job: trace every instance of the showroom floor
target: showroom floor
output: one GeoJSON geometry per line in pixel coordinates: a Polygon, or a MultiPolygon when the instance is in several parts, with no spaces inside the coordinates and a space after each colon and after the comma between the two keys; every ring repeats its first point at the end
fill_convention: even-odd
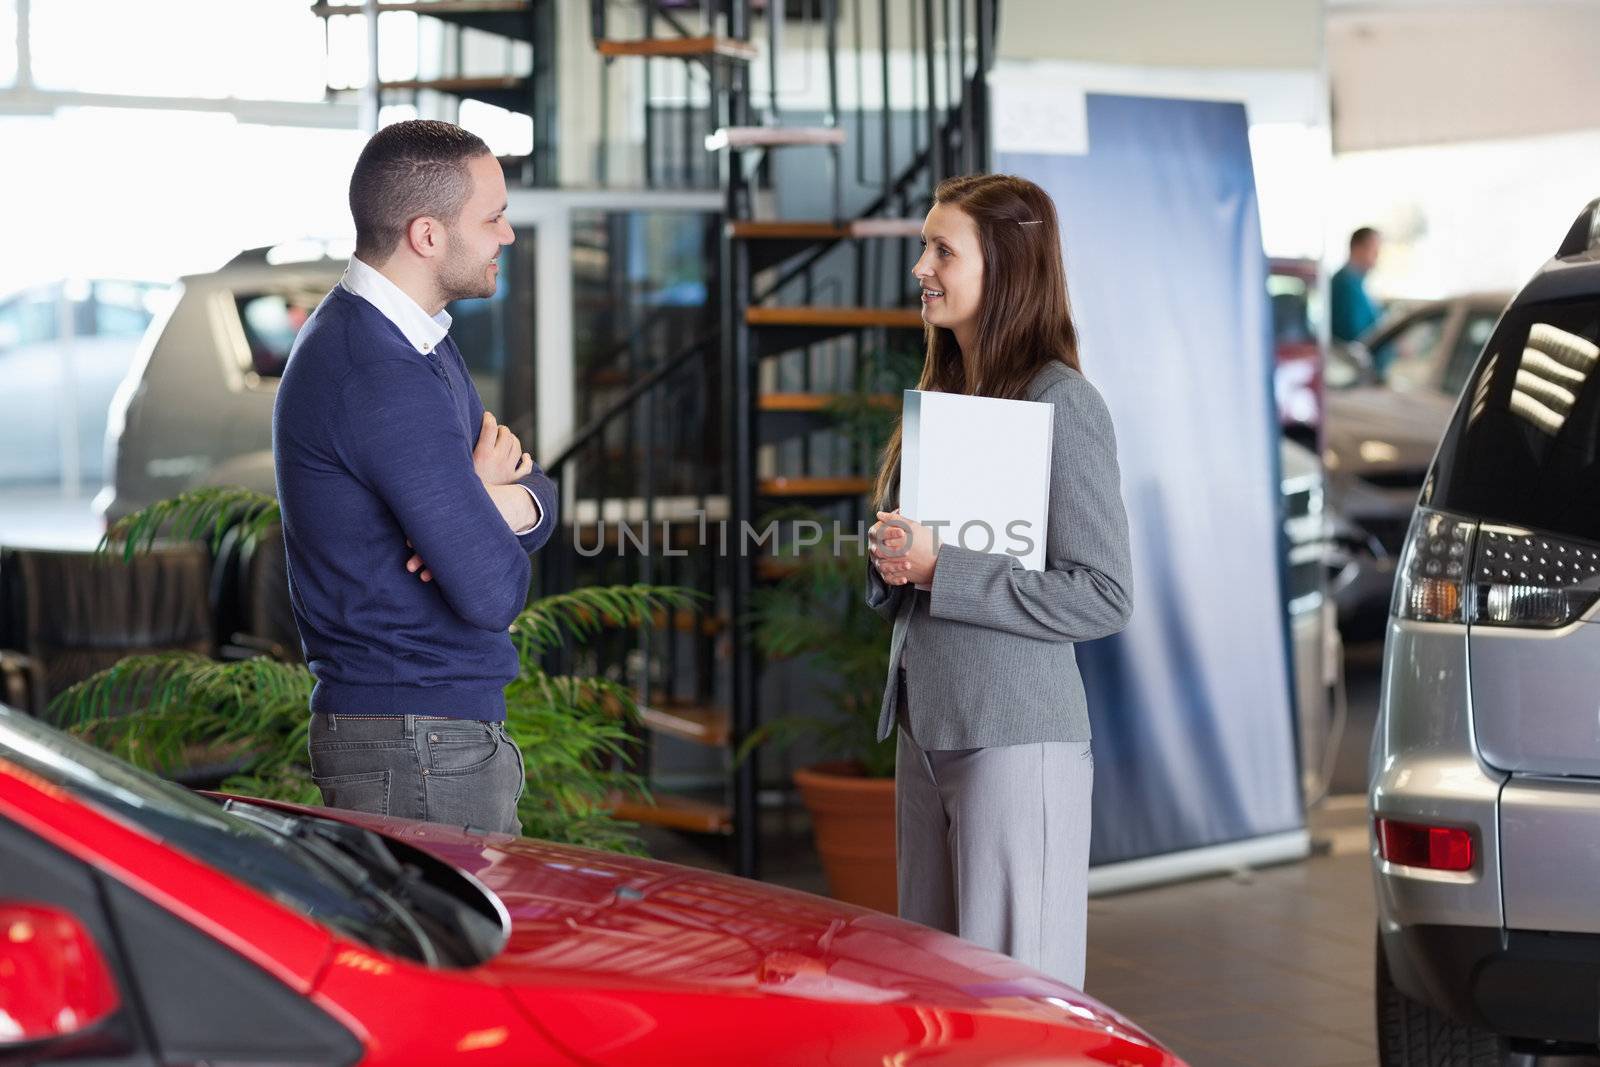
{"type": "Polygon", "coordinates": [[[1091,900],[1087,991],[1124,1013],[1161,1039],[1194,1067],[1369,1067],[1376,1062],[1372,1006],[1374,913],[1360,807],[1318,814],[1318,822],[1345,823],[1333,832],[1334,850],[1299,863],[1091,900]]]}

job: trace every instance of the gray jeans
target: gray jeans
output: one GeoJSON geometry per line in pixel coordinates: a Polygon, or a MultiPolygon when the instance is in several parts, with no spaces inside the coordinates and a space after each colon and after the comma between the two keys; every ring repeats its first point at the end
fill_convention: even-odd
{"type": "Polygon", "coordinates": [[[516,810],[525,782],[525,770],[520,751],[501,723],[444,717],[312,714],[308,745],[312,774],[326,805],[331,807],[521,835],[516,810]]]}

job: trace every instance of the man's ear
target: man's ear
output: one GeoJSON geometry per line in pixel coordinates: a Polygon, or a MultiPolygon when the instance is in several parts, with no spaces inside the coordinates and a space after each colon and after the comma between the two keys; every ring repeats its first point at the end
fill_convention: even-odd
{"type": "Polygon", "coordinates": [[[423,258],[432,258],[442,253],[442,228],[434,217],[422,216],[411,221],[406,232],[406,241],[414,253],[423,258]]]}

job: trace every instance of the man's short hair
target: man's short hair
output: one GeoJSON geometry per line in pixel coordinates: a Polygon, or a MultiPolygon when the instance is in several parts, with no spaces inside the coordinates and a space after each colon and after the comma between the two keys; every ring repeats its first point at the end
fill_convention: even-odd
{"type": "Polygon", "coordinates": [[[1376,239],[1379,235],[1379,231],[1371,227],[1364,226],[1352,231],[1349,240],[1349,245],[1352,249],[1372,239],[1376,239]]]}
{"type": "Polygon", "coordinates": [[[433,120],[409,120],[383,127],[369,139],[359,156],[350,181],[349,202],[356,229],[356,255],[371,266],[383,266],[413,220],[427,215],[453,225],[471,193],[471,180],[466,161],[491,151],[482,139],[455,124],[433,120]]]}

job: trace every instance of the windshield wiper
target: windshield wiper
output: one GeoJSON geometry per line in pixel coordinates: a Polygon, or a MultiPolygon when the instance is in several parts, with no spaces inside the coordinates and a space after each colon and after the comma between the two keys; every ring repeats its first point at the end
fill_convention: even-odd
{"type": "Polygon", "coordinates": [[[499,921],[435,882],[423,865],[404,862],[384,836],[373,830],[319,816],[298,816],[296,832],[302,835],[315,835],[386,878],[384,888],[393,898],[414,909],[418,916],[425,920],[436,944],[443,940],[456,950],[462,963],[475,963],[496,951],[505,933],[499,921]]]}
{"type": "MultiPolygon", "coordinates": [[[[421,961],[430,966],[438,966],[439,952],[432,939],[404,904],[373,876],[372,870],[365,864],[352,857],[346,849],[328,839],[329,835],[319,832],[306,819],[231,798],[224,802],[225,810],[274,833],[276,837],[311,857],[355,893],[379,904],[382,909],[415,945],[421,961]]],[[[391,854],[377,845],[370,845],[360,851],[371,860],[381,851],[383,858],[379,862],[392,882],[406,876],[391,854]]]]}

